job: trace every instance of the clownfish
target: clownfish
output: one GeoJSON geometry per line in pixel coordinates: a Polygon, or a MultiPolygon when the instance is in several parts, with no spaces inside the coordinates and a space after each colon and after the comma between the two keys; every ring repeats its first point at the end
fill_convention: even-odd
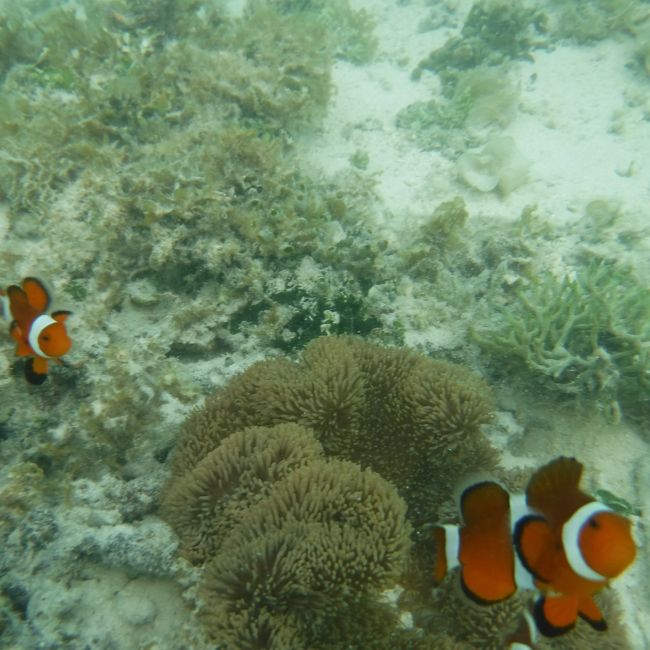
{"type": "Polygon", "coordinates": [[[530,590],[536,593],[534,605],[525,611],[518,629],[505,642],[511,650],[532,649],[538,632],[547,637],[559,636],[571,630],[580,616],[599,632],[608,629],[603,615],[592,597],[620,574],[635,560],[636,552],[630,520],[583,492],[579,487],[583,466],[575,458],[559,457],[537,470],[531,478],[523,495],[510,495],[499,483],[488,481],[476,483],[463,491],[460,501],[461,526],[435,526],[433,530],[435,549],[433,579],[438,584],[454,568],[459,567],[462,590],[478,604],[489,604],[505,600],[519,590],[530,590]]]}
{"type": "Polygon", "coordinates": [[[49,360],[63,364],[61,357],[71,349],[72,343],[67,333],[65,323],[71,312],[64,310],[53,311],[51,315],[45,314],[51,302],[50,295],[41,281],[33,277],[27,277],[19,285],[11,285],[4,291],[0,290],[0,298],[5,318],[12,320],[8,331],[17,344],[16,355],[20,357],[28,357],[25,367],[25,377],[30,384],[41,385],[47,378],[49,360]]]}

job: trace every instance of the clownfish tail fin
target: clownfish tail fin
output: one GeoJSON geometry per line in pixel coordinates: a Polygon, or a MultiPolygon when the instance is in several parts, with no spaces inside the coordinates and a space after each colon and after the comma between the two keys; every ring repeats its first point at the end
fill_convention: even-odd
{"type": "Polygon", "coordinates": [[[439,525],[434,527],[432,531],[435,549],[433,575],[434,584],[440,584],[448,572],[458,566],[459,530],[457,526],[449,525],[439,525]]]}

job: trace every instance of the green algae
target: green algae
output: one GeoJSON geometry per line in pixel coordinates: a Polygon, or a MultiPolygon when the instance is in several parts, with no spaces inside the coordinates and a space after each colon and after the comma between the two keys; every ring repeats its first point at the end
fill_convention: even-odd
{"type": "MultiPolygon", "coordinates": [[[[293,150],[293,139],[321,121],[330,95],[330,69],[336,57],[362,61],[372,53],[372,22],[368,14],[347,10],[338,18],[324,5],[299,10],[261,2],[238,17],[228,16],[216,5],[169,0],[154,9],[146,2],[79,3],[52,7],[38,4],[9,9],[0,29],[0,42],[12,45],[3,61],[0,101],[0,201],[6,206],[14,238],[21,238],[48,252],[44,271],[57,279],[61,306],[74,309],[76,364],[60,369],[39,396],[49,415],[45,423],[31,417],[22,383],[13,387],[19,404],[25,403],[25,416],[8,415],[31,435],[31,443],[55,469],[53,481],[69,471],[77,477],[100,465],[121,472],[133,459],[152,452],[157,458],[166,443],[157,433],[166,403],[188,404],[196,400],[200,389],[183,364],[237,350],[244,339],[291,351],[321,333],[380,333],[383,307],[366,301],[372,284],[385,278],[384,245],[372,235],[366,223],[368,210],[374,199],[371,180],[353,174],[336,185],[317,181],[300,171],[293,150]],[[53,447],[50,435],[63,421],[65,432],[53,447]],[[137,350],[127,353],[133,343],[132,321],[139,327],[137,350]],[[336,19],[346,22],[348,32],[331,29],[336,19]]],[[[11,264],[15,254],[7,249],[2,259],[11,264]]]]}
{"type": "Polygon", "coordinates": [[[352,9],[348,0],[270,0],[255,0],[251,3],[254,8],[270,5],[283,14],[304,14],[317,20],[327,28],[328,45],[336,57],[358,65],[369,62],[376,53],[378,41],[374,33],[375,22],[370,12],[364,9],[352,9]]]}
{"type": "Polygon", "coordinates": [[[611,37],[617,32],[628,32],[634,29],[637,24],[648,19],[648,12],[647,3],[642,0],[594,0],[578,5],[570,0],[551,0],[550,5],[555,11],[555,18],[551,26],[552,31],[562,38],[570,39],[580,43],[591,43],[611,37]]]}
{"type": "Polygon", "coordinates": [[[530,5],[524,3],[518,4],[509,3],[502,0],[485,0],[473,4],[462,28],[460,35],[452,37],[440,48],[433,51],[417,65],[412,74],[413,78],[419,79],[424,71],[431,71],[440,74],[444,85],[454,87],[457,71],[472,69],[482,65],[497,66],[510,60],[531,59],[531,52],[539,43],[539,34],[544,32],[546,19],[542,12],[530,5]]]}

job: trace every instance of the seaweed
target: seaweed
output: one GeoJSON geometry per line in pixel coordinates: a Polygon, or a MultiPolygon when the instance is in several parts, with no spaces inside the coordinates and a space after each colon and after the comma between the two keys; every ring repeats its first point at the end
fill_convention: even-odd
{"type": "Polygon", "coordinates": [[[412,74],[414,79],[419,79],[425,70],[438,73],[447,87],[454,88],[458,71],[472,69],[482,65],[497,66],[507,61],[521,59],[530,60],[532,50],[539,45],[538,36],[545,31],[546,19],[544,13],[534,7],[523,4],[515,4],[500,0],[484,0],[473,4],[459,36],[453,36],[441,47],[431,52],[426,58],[419,62],[412,74]]]}
{"type": "Polygon", "coordinates": [[[329,46],[336,57],[350,62],[354,64],[363,64],[371,60],[377,49],[378,41],[373,32],[375,24],[371,14],[365,9],[352,9],[348,0],[270,0],[255,0],[250,4],[254,7],[270,5],[283,14],[306,14],[311,16],[327,26],[327,37],[329,46]]]}
{"type": "Polygon", "coordinates": [[[596,0],[578,5],[570,0],[551,0],[550,4],[555,10],[555,17],[553,21],[549,21],[549,29],[559,37],[570,39],[579,43],[591,43],[611,37],[615,32],[626,32],[631,30],[640,22],[648,18],[648,12],[647,3],[642,0],[596,0]]]}
{"type": "Polygon", "coordinates": [[[405,129],[421,148],[441,150],[450,157],[456,156],[468,146],[475,146],[482,142],[481,131],[489,129],[501,129],[508,125],[516,115],[519,95],[519,89],[510,81],[507,70],[502,67],[481,66],[456,73],[453,85],[443,88],[445,95],[439,98],[416,102],[407,106],[398,113],[396,126],[405,129]]]}

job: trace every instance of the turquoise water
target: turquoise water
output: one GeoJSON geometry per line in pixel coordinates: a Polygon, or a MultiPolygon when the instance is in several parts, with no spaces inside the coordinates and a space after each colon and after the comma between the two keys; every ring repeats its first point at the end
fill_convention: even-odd
{"type": "Polygon", "coordinates": [[[25,380],[26,361],[7,334],[0,357],[0,648],[500,648],[519,620],[527,595],[479,608],[458,591],[455,577],[433,591],[431,525],[457,521],[456,493],[474,477],[493,477],[519,493],[536,468],[559,456],[575,456],[586,466],[582,487],[631,517],[639,550],[637,561],[602,597],[610,631],[594,633],[584,621],[560,638],[540,641],[540,648],[642,648],[648,645],[648,621],[633,603],[649,599],[644,518],[649,506],[650,272],[647,220],[650,8],[647,2],[523,3],[410,0],[195,2],[191,0],[39,2],[0,4],[0,288],[37,276],[50,290],[53,310],[67,310],[72,349],[39,386],[25,380]],[[258,457],[239,429],[290,422],[310,429],[279,445],[296,463],[341,475],[340,499],[313,504],[318,523],[292,510],[294,529],[267,528],[232,557],[216,549],[244,525],[260,526],[250,508],[290,484],[266,451],[250,467],[232,459],[238,443],[244,460],[258,457]],[[380,349],[410,348],[418,361],[373,360],[375,352],[302,353],[310,341],[351,334],[380,349]],[[222,464],[198,480],[199,505],[170,504],[170,486],[191,472],[214,449],[222,464]],[[186,445],[188,414],[218,390],[200,421],[212,434],[186,445]],[[359,530],[377,528],[385,508],[396,516],[393,534],[360,544],[359,530]],[[257,361],[281,356],[311,368],[281,361],[259,379],[241,373],[257,361]],[[381,570],[359,551],[375,543],[391,552],[381,570]],[[348,495],[364,489],[377,510],[352,508],[348,495]],[[199,527],[197,555],[189,551],[182,529],[199,527]],[[292,549],[291,572],[282,573],[283,549],[292,549]],[[370,488],[357,485],[366,469],[374,472],[370,488]],[[356,512],[343,527],[335,510],[356,512]]]}

